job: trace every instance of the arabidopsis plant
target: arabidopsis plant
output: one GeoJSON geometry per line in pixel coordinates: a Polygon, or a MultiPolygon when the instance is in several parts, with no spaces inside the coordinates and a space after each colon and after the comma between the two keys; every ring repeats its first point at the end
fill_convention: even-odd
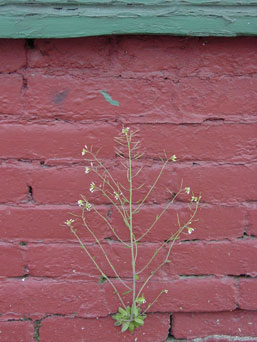
{"type": "Polygon", "coordinates": [[[116,326],[121,326],[121,332],[131,331],[144,325],[144,321],[147,317],[146,313],[159,299],[163,295],[168,293],[167,289],[162,289],[152,302],[147,301],[142,291],[155,274],[163,267],[167,267],[171,263],[170,256],[173,245],[186,230],[189,235],[196,229],[191,226],[195,219],[201,197],[193,194],[188,206],[188,218],[180,219],[177,212],[177,227],[172,229],[166,239],[158,247],[150,258],[141,255],[141,259],[146,259],[144,266],[139,267],[137,262],[141,251],[138,247],[156,225],[161,217],[165,214],[179,196],[185,194],[189,195],[191,191],[189,186],[182,188],[182,183],[179,189],[168,189],[168,195],[165,206],[160,205],[158,214],[150,225],[146,227],[140,227],[140,232],[136,229],[134,216],[139,215],[142,207],[146,202],[150,205],[154,192],[166,166],[171,162],[176,162],[177,158],[175,154],[168,157],[165,152],[165,160],[161,159],[163,166],[157,165],[160,171],[152,184],[143,184],[135,186],[135,178],[142,172],[143,168],[138,169],[139,159],[144,155],[139,150],[141,141],[135,140],[138,132],[132,130],[128,127],[123,127],[119,136],[114,139],[118,146],[115,150],[117,156],[123,159],[122,165],[124,168],[125,182],[117,181],[103,162],[93,150],[85,145],[82,151],[82,156],[86,156],[87,165],[92,165],[85,167],[85,174],[91,173],[96,176],[98,186],[94,182],[90,183],[89,192],[93,193],[97,190],[111,209],[108,213],[115,211],[121,217],[126,236],[124,241],[115,226],[113,227],[108,215],[104,215],[82,195],[77,203],[82,212],[81,217],[83,225],[95,240],[108,265],[106,274],[91,252],[81,239],[78,232],[74,228],[75,220],[69,219],[64,223],[71,231],[79,242],[81,247],[94,264],[100,275],[99,284],[106,282],[112,287],[114,293],[118,298],[121,306],[113,317],[116,326]],[[118,268],[114,263],[116,258],[109,258],[92,226],[92,220],[88,220],[87,211],[92,210],[105,223],[116,243],[128,248],[130,252],[130,259],[125,262],[130,264],[131,274],[125,282],[118,272],[118,268]],[[118,280],[124,288],[125,292],[118,291],[117,282],[118,280]],[[134,195],[140,188],[146,191],[140,190],[138,196],[134,195]],[[129,298],[123,296],[130,296],[129,301],[130,305],[126,305],[129,298]],[[141,200],[137,200],[141,194],[141,200]],[[159,258],[158,262],[152,262],[159,258]],[[170,199],[170,194],[174,194],[170,199]]]}

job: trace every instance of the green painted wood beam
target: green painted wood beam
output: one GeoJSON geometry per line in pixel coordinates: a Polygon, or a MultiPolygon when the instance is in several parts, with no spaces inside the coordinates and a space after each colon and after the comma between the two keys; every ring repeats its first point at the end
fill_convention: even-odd
{"type": "Polygon", "coordinates": [[[163,34],[197,36],[224,36],[257,35],[257,0],[134,0],[128,1],[120,0],[116,1],[110,0],[32,0],[28,1],[22,0],[0,0],[0,38],[57,38],[119,34],[163,34]]]}

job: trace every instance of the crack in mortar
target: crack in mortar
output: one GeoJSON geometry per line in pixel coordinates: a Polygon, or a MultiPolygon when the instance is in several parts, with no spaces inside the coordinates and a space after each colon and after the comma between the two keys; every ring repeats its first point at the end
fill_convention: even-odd
{"type": "MultiPolygon", "coordinates": [[[[196,338],[190,339],[191,342],[207,342],[214,339],[218,341],[217,342],[221,340],[221,339],[226,340],[229,342],[234,341],[239,341],[244,342],[252,341],[256,342],[256,337],[246,336],[239,337],[239,336],[220,335],[212,335],[202,338],[196,338]]],[[[177,342],[175,341],[182,342],[186,342],[189,340],[182,339],[167,338],[166,342],[177,342]]]]}

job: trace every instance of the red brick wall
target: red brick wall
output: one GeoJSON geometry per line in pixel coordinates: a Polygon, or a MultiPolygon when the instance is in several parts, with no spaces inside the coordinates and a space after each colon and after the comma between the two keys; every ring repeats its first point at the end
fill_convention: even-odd
{"type": "MultiPolygon", "coordinates": [[[[196,337],[198,341],[257,341],[257,185],[257,59],[257,38],[227,38],[141,37],[124,36],[75,39],[23,41],[0,40],[0,186],[0,341],[25,341],[55,342],[104,341],[158,342],[171,341],[188,341],[196,337]],[[140,139],[145,149],[145,180],[149,182],[160,165],[156,158],[164,150],[178,156],[178,162],[169,169],[160,183],[160,190],[155,199],[158,204],[144,206],[138,224],[140,228],[152,219],[166,200],[165,186],[176,189],[181,179],[202,195],[202,204],[196,231],[176,244],[172,258],[173,262],[158,274],[145,294],[149,298],[160,289],[167,288],[170,292],[154,306],[143,328],[132,335],[126,333],[122,335],[114,325],[110,315],[117,310],[118,303],[108,285],[98,285],[98,273],[71,235],[61,224],[70,216],[66,213],[79,210],[76,205],[80,193],[86,192],[91,178],[85,176],[81,150],[84,144],[103,147],[101,154],[116,175],[120,170],[115,161],[112,138],[120,131],[122,125],[140,129],[140,139]],[[99,90],[106,90],[121,105],[117,108],[106,102],[99,90]]],[[[164,240],[175,221],[172,210],[141,246],[144,259],[148,256],[159,242],[164,240]]],[[[98,219],[90,217],[107,249],[114,253],[121,275],[126,276],[129,270],[124,261],[127,252],[116,243],[109,245],[110,234],[98,219]]],[[[104,213],[111,208],[97,199],[98,206],[104,213]]],[[[82,233],[85,241],[93,241],[87,233],[82,233]]],[[[184,204],[180,202],[175,207],[183,211],[184,204]]],[[[119,222],[113,214],[112,222],[119,222]]],[[[96,246],[92,245],[92,250],[97,254],[96,246]]]]}

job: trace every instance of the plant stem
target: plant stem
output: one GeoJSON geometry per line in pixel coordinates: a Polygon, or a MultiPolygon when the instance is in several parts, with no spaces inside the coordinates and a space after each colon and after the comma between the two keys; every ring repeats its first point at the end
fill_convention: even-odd
{"type": "Polygon", "coordinates": [[[131,253],[131,259],[133,278],[133,295],[132,302],[131,319],[132,321],[133,313],[133,308],[135,305],[136,284],[136,277],[135,262],[134,247],[133,226],[133,215],[132,202],[133,196],[132,175],[132,166],[131,145],[131,137],[128,133],[127,135],[127,139],[129,158],[129,185],[130,189],[129,194],[130,192],[129,201],[129,225],[130,233],[131,253]]]}

